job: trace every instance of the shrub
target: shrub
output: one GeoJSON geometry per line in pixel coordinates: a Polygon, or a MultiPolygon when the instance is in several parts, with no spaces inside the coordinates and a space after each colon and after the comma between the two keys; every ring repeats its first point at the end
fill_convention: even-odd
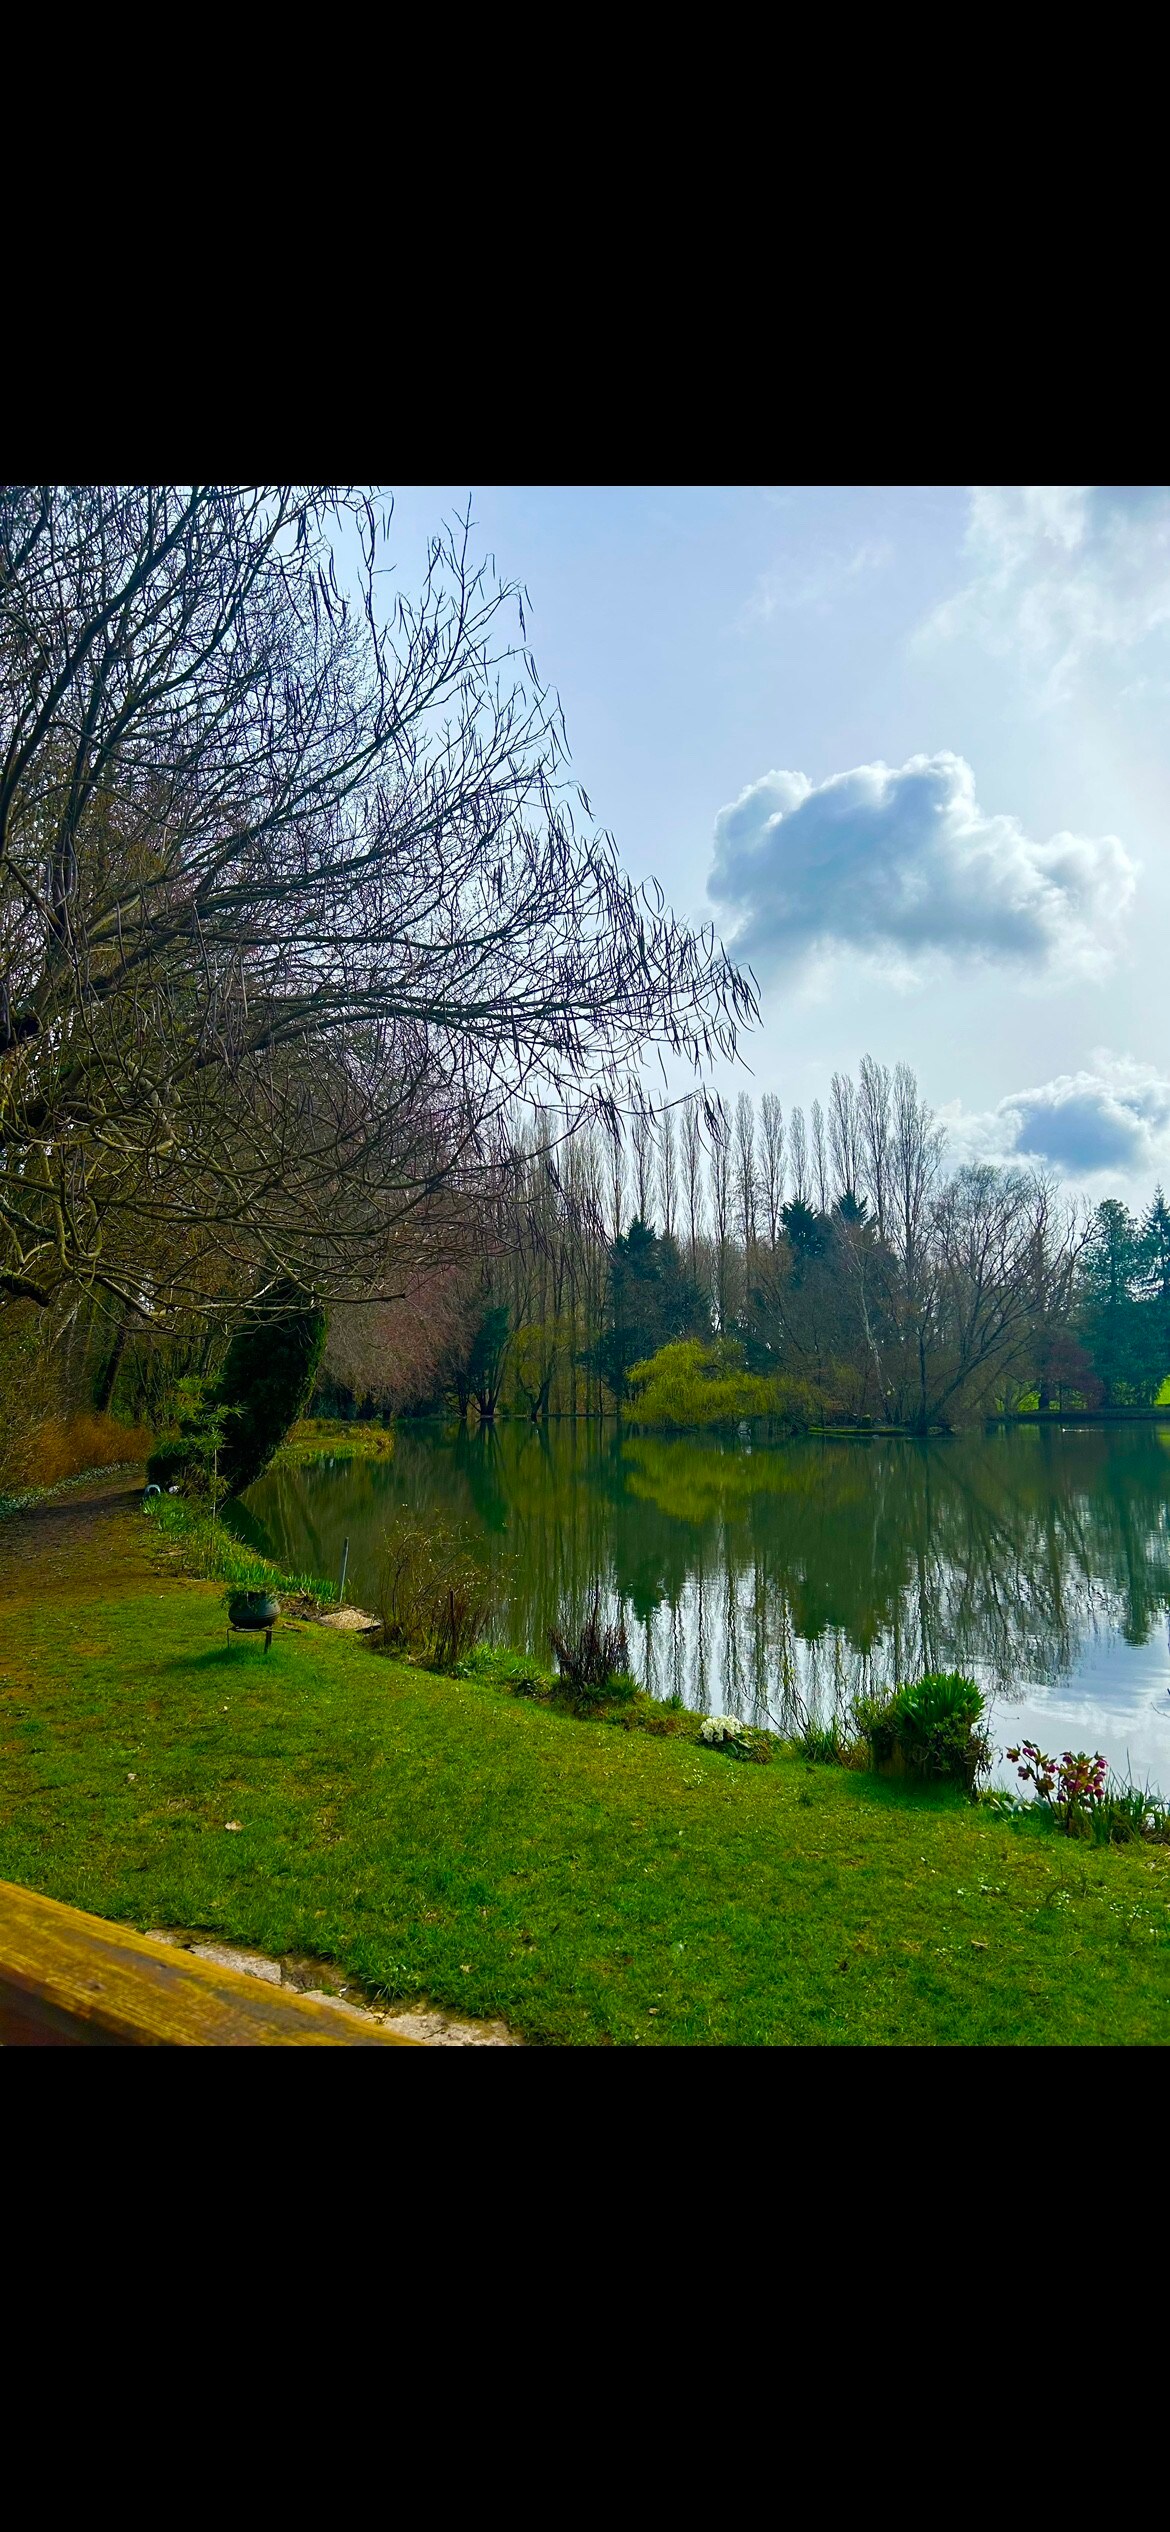
{"type": "Polygon", "coordinates": [[[184,1488],[191,1462],[191,1446],[188,1437],[170,1439],[158,1444],[148,1457],[146,1465],[147,1483],[158,1485],[165,1494],[175,1488],[184,1488]]]}
{"type": "Polygon", "coordinates": [[[321,1459],[385,1459],[391,1457],[395,1448],[393,1432],[378,1424],[362,1423],[336,1418],[311,1418],[295,1423],[278,1449],[270,1465],[298,1465],[321,1459]]]}
{"type": "Polygon", "coordinates": [[[43,1312],[32,1303],[18,1302],[0,1308],[0,1443],[0,1497],[12,1496],[50,1481],[35,1473],[37,1452],[47,1428],[60,1418],[65,1404],[58,1351],[44,1342],[43,1312]]]}
{"type": "Polygon", "coordinates": [[[873,1762],[880,1766],[899,1758],[908,1771],[930,1779],[960,1782],[973,1794],[978,1776],[991,1765],[991,1748],[982,1724],[985,1701],[976,1683],[959,1673],[933,1673],[884,1697],[861,1697],[854,1703],[853,1720],[868,1745],[873,1762]]]}
{"type": "Polygon", "coordinates": [[[746,1369],[743,1346],[731,1338],[687,1338],[668,1342],[652,1357],[631,1367],[628,1376],[635,1422],[649,1426],[677,1430],[731,1427],[745,1421],[768,1419],[793,1431],[852,1418],[849,1401],[851,1383],[848,1371],[830,1363],[819,1386],[786,1373],[756,1373],[746,1369]]]}
{"type": "Polygon", "coordinates": [[[204,1402],[195,1413],[181,1418],[179,1438],[160,1445],[147,1462],[147,1479],[168,1491],[175,1486],[186,1497],[201,1502],[214,1514],[232,1490],[224,1473],[227,1426],[236,1411],[204,1402]]]}
{"type": "Polygon", "coordinates": [[[550,1629],[550,1644],[558,1665],[558,1691],[585,1712],[610,1702],[626,1702],[636,1694],[636,1682],[628,1675],[629,1649],[622,1617],[612,1624],[602,1624],[599,1590],[575,1634],[564,1627],[550,1629]]]}
{"type": "Polygon", "coordinates": [[[435,1670],[451,1672],[467,1660],[488,1629],[494,1608],[497,1588],[483,1562],[479,1544],[461,1527],[448,1521],[403,1510],[393,1517],[384,1537],[380,1583],[380,1611],[385,1649],[408,1649],[435,1670]]]}

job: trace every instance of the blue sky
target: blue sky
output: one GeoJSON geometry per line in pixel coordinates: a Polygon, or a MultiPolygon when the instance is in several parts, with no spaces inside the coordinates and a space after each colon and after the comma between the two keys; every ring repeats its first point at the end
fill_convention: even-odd
{"type": "Polygon", "coordinates": [[[1163,488],[462,487],[396,487],[391,549],[405,588],[416,587],[427,534],[472,498],[476,545],[528,590],[530,639],[542,676],[560,692],[577,777],[634,875],[656,874],[680,914],[709,919],[753,964],[762,984],[762,1023],[745,1048],[750,1074],[722,1084],[777,1090],[786,1106],[826,1095],[834,1068],[854,1069],[862,1053],[913,1063],[960,1151],[1035,1156],[1095,1197],[1114,1188],[1136,1200],[1170,1169],[1170,1071],[1164,967],[1170,924],[1170,490],[1163,488]]]}

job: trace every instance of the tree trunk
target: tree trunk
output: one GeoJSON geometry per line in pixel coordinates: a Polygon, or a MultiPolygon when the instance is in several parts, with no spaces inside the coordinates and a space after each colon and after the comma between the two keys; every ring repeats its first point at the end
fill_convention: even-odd
{"type": "Polygon", "coordinates": [[[100,1413],[108,1413],[115,1390],[129,1335],[129,1321],[124,1319],[117,1330],[111,1351],[96,1388],[94,1401],[96,1410],[100,1413]]]}

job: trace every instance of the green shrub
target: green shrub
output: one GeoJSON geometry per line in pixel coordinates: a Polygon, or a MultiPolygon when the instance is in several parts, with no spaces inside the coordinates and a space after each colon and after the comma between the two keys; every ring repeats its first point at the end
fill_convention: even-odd
{"type": "Polygon", "coordinates": [[[395,1444],[393,1432],[379,1424],[320,1417],[300,1420],[293,1425],[269,1464],[283,1466],[300,1465],[323,1459],[339,1460],[386,1459],[393,1455],[395,1444]]]}
{"type": "Polygon", "coordinates": [[[681,1698],[673,1696],[665,1701],[654,1699],[643,1689],[635,1686],[634,1694],[617,1719],[627,1729],[639,1729],[655,1737],[697,1737],[698,1718],[693,1711],[687,1708],[681,1698]]]}
{"type": "Polygon", "coordinates": [[[818,1387],[787,1373],[754,1374],[745,1367],[743,1347],[732,1338],[687,1338],[671,1341],[646,1360],[632,1366],[627,1374],[635,1423],[667,1430],[719,1429],[764,1418],[791,1431],[851,1419],[849,1374],[831,1363],[818,1387]]]}
{"type": "Polygon", "coordinates": [[[973,1793],[978,1778],[991,1764],[991,1748],[982,1724],[985,1701],[976,1683],[959,1673],[932,1673],[915,1683],[898,1687],[891,1696],[861,1697],[854,1704],[852,1720],[868,1745],[873,1763],[882,1767],[899,1758],[909,1772],[930,1779],[956,1781],[973,1793]]]}
{"type": "Polygon", "coordinates": [[[858,1766],[861,1755],[855,1715],[836,1706],[827,1722],[813,1716],[796,1686],[790,1683],[784,1692],[783,1703],[790,1727],[784,1743],[790,1752],[812,1765],[858,1766]]]}

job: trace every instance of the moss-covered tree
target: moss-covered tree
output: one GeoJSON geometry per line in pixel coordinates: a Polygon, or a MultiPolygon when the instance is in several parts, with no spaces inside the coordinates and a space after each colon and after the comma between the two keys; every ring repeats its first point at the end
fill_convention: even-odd
{"type": "Polygon", "coordinates": [[[265,1311],[244,1321],[232,1338],[218,1383],[179,1418],[179,1437],[163,1443],[147,1463],[150,1481],[202,1493],[214,1458],[215,1492],[237,1497],[264,1471],[292,1426],[309,1405],[327,1333],[327,1316],[318,1303],[291,1281],[266,1296],[265,1311]]]}
{"type": "Polygon", "coordinates": [[[281,1313],[243,1323],[230,1342],[214,1403],[228,1411],[220,1465],[230,1495],[238,1495],[265,1470],[288,1431],[309,1404],[326,1337],[327,1315],[312,1297],[290,1283],[280,1289],[281,1313]]]}

